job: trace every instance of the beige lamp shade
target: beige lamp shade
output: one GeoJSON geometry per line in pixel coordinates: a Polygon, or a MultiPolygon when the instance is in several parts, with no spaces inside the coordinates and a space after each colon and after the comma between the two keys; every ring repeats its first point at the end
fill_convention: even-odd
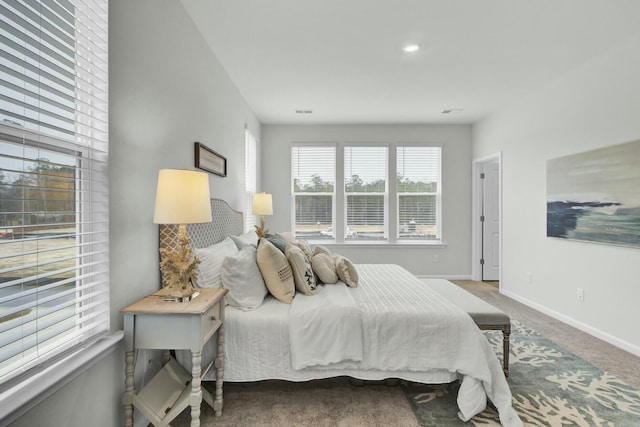
{"type": "Polygon", "coordinates": [[[205,172],[201,172],[186,170],[164,169],[159,171],[153,222],[157,224],[178,224],[201,223],[212,221],[210,202],[209,179],[205,172]]]}
{"type": "Polygon", "coordinates": [[[265,193],[256,193],[253,197],[252,210],[252,214],[257,215],[273,215],[272,200],[272,195],[265,193]]]}

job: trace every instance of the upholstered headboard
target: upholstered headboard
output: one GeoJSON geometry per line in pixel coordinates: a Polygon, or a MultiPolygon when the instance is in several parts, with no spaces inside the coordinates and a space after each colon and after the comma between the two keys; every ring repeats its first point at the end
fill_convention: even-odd
{"type": "MultiPolygon", "coordinates": [[[[187,224],[186,226],[188,235],[191,239],[191,248],[204,248],[210,246],[223,240],[230,235],[237,235],[242,234],[244,230],[243,213],[233,210],[224,200],[218,199],[211,199],[212,222],[197,224],[187,224]]],[[[178,244],[178,226],[161,224],[160,227],[160,249],[167,248],[176,248],[178,244]]]]}

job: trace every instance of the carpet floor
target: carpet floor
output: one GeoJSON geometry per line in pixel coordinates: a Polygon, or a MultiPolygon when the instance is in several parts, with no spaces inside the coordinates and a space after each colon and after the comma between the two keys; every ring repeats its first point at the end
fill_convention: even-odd
{"type": "MultiPolygon", "coordinates": [[[[514,406],[527,426],[640,426],[640,358],[529,308],[500,294],[495,287],[481,282],[456,281],[457,284],[506,312],[514,321],[509,382],[514,396],[514,406]]],[[[333,379],[296,383],[281,381],[265,381],[253,383],[224,383],[224,409],[222,417],[216,419],[209,405],[202,404],[201,425],[205,427],[254,426],[415,426],[497,425],[497,413],[490,407],[467,424],[458,420],[455,399],[458,384],[431,386],[392,381],[368,383],[363,386],[353,386],[347,377],[333,379]]],[[[177,427],[191,425],[188,407],[171,425],[177,427]]],[[[500,332],[486,332],[499,353],[501,346],[500,332]]],[[[212,392],[216,383],[202,383],[212,392]]]]}

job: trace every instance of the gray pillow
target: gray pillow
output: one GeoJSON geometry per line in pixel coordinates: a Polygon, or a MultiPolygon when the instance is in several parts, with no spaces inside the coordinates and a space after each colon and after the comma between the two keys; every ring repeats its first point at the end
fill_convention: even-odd
{"type": "Polygon", "coordinates": [[[275,235],[270,235],[270,234],[266,236],[266,239],[276,247],[284,254],[286,247],[287,241],[282,238],[275,235]]]}

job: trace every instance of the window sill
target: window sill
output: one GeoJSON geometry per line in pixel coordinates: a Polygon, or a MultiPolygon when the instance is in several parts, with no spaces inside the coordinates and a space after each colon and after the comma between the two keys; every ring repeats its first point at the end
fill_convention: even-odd
{"type": "Polygon", "coordinates": [[[119,348],[119,344],[123,337],[123,330],[115,333],[106,335],[81,348],[64,358],[43,369],[5,390],[0,388],[0,425],[10,424],[29,410],[50,396],[62,387],[90,368],[107,355],[119,348]]]}
{"type": "Polygon", "coordinates": [[[418,242],[410,241],[400,241],[392,243],[385,241],[352,241],[341,243],[336,243],[335,241],[317,240],[310,240],[309,243],[314,245],[319,244],[331,248],[388,248],[411,249],[426,249],[424,248],[434,249],[447,248],[447,243],[440,241],[422,241],[418,242]]]}

